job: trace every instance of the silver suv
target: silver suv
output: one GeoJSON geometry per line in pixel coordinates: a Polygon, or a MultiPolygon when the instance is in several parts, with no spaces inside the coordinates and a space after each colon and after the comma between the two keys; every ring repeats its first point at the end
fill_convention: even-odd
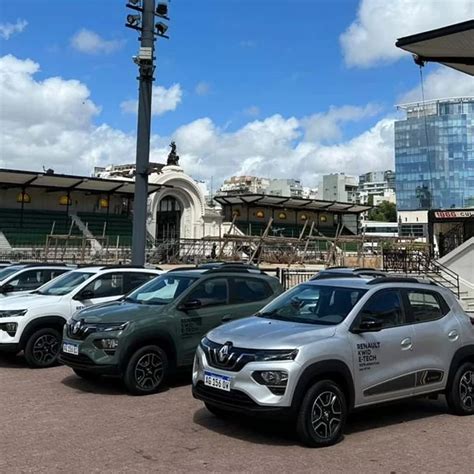
{"type": "Polygon", "coordinates": [[[341,438],[348,413],[353,409],[415,396],[445,394],[450,410],[459,415],[474,414],[474,324],[450,291],[438,286],[414,279],[385,277],[372,279],[350,278],[314,280],[294,287],[277,298],[254,316],[216,328],[202,340],[196,354],[193,371],[193,395],[204,402],[207,408],[216,415],[227,415],[231,412],[289,417],[295,421],[298,434],[305,444],[315,447],[332,445],[341,438]]]}

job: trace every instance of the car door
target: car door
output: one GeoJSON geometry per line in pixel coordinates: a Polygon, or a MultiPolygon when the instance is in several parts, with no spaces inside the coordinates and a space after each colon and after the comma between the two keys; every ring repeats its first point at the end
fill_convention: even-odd
{"type": "Polygon", "coordinates": [[[417,289],[404,290],[405,299],[408,310],[408,315],[413,321],[414,334],[413,345],[414,349],[416,377],[415,386],[415,395],[444,388],[447,378],[451,362],[455,353],[461,346],[461,328],[457,319],[451,311],[449,306],[439,292],[417,289]]]}
{"type": "Polygon", "coordinates": [[[413,394],[414,388],[414,377],[413,326],[407,322],[400,289],[384,289],[373,294],[365,304],[351,326],[349,338],[353,354],[353,364],[354,382],[356,386],[356,406],[405,397],[413,394]],[[381,326],[377,331],[366,331],[361,329],[362,321],[374,321],[381,326]]]}
{"type": "Polygon", "coordinates": [[[229,301],[229,282],[227,277],[215,277],[213,278],[207,278],[203,281],[199,281],[183,298],[177,306],[179,313],[177,320],[179,326],[177,329],[180,341],[180,364],[185,365],[192,364],[196,348],[203,336],[212,329],[221,324],[223,316],[227,312],[227,308],[229,301]]]}

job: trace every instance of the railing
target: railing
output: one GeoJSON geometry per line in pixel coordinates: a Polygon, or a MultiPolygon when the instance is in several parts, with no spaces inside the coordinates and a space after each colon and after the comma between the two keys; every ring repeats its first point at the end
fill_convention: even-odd
{"type": "Polygon", "coordinates": [[[424,277],[449,289],[459,298],[460,294],[459,275],[453,271],[432,258],[427,251],[403,249],[385,251],[383,257],[383,268],[385,271],[408,274],[416,274],[424,277]]]}

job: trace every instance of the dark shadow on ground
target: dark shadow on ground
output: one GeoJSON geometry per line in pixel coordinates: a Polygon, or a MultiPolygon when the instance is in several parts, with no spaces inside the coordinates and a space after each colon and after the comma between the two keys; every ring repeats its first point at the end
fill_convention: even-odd
{"type": "MultiPolygon", "coordinates": [[[[97,377],[96,379],[88,380],[78,376],[71,370],[71,374],[63,379],[61,383],[79,392],[90,393],[95,393],[111,395],[115,395],[130,396],[120,378],[116,377],[97,377]]],[[[170,376],[168,382],[158,393],[162,393],[177,387],[188,385],[191,383],[191,373],[189,372],[180,373],[170,376]]]]}
{"type": "MultiPolygon", "coordinates": [[[[200,426],[220,434],[238,439],[260,444],[282,446],[300,444],[295,433],[294,423],[289,422],[283,423],[271,420],[261,419],[254,417],[245,417],[239,414],[231,415],[225,418],[219,418],[211,414],[205,407],[194,413],[193,421],[200,426]]],[[[393,425],[446,414],[448,410],[443,396],[439,400],[417,399],[361,410],[350,415],[347,422],[344,434],[349,435],[379,428],[388,428],[393,425]]]]}

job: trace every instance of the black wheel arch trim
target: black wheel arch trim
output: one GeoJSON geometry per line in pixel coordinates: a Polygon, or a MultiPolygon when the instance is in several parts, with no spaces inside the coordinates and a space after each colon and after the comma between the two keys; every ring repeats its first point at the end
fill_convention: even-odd
{"type": "Polygon", "coordinates": [[[148,345],[159,345],[166,353],[168,357],[169,369],[176,369],[177,349],[172,337],[166,331],[157,331],[149,332],[145,332],[134,335],[127,343],[127,347],[120,356],[120,367],[124,369],[133,353],[137,351],[141,347],[148,345]]]}
{"type": "Polygon", "coordinates": [[[29,337],[36,331],[45,328],[58,328],[62,339],[61,329],[67,322],[65,318],[61,316],[43,316],[35,319],[29,322],[24,329],[20,338],[19,347],[24,348],[29,337]]]}
{"type": "Polygon", "coordinates": [[[474,363],[474,344],[472,344],[459,348],[454,355],[450,365],[449,373],[446,388],[448,390],[452,383],[457,370],[462,363],[468,361],[474,363]]]}
{"type": "Polygon", "coordinates": [[[303,372],[300,376],[296,387],[293,396],[292,406],[294,410],[298,410],[301,403],[308,388],[321,377],[325,377],[336,382],[343,381],[344,384],[341,388],[347,397],[348,407],[349,411],[353,409],[355,401],[355,390],[353,378],[350,369],[346,363],[340,360],[334,359],[316,362],[305,368],[303,372]]]}

